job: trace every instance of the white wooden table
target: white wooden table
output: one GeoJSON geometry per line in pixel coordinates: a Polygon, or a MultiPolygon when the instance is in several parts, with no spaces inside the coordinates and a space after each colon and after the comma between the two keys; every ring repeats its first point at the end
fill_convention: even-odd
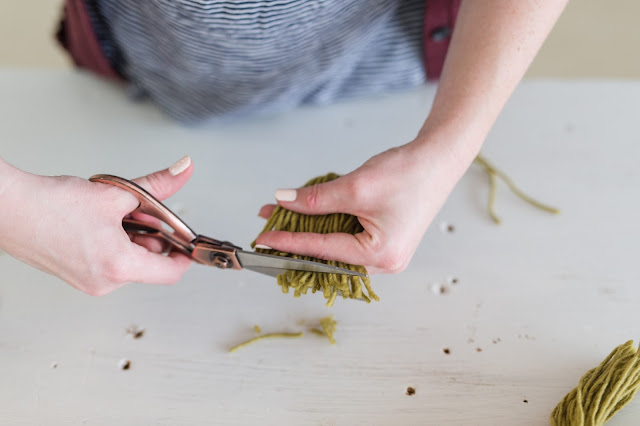
{"type": "MultiPolygon", "coordinates": [[[[175,425],[545,425],[554,405],[617,345],[640,336],[640,220],[640,82],[537,82],[521,84],[485,144],[484,153],[531,195],[562,208],[561,216],[551,216],[527,206],[501,185],[496,206],[504,225],[495,226],[486,214],[487,177],[474,165],[462,180],[428,232],[407,271],[399,275],[374,277],[373,284],[382,301],[368,305],[339,299],[330,311],[319,294],[296,299],[280,292],[273,279],[258,274],[193,267],[177,286],[130,285],[106,297],[92,298],[5,255],[0,256],[0,424],[175,425]],[[229,355],[228,347],[253,336],[252,325],[259,324],[264,331],[303,331],[329,313],[338,319],[337,346],[308,332],[302,340],[267,340],[229,355]],[[125,330],[134,324],[147,332],[135,340],[125,330]],[[128,359],[132,366],[124,372],[118,364],[128,359]],[[415,396],[405,395],[408,386],[416,388],[415,396]],[[444,295],[432,290],[446,286],[444,295]],[[455,232],[443,231],[451,223],[455,232]]],[[[132,178],[165,167],[186,153],[191,155],[197,168],[189,184],[167,204],[178,211],[196,231],[247,246],[264,224],[256,214],[261,204],[271,201],[274,188],[295,186],[327,171],[348,172],[377,152],[412,139],[423,119],[436,88],[315,109],[309,108],[273,117],[201,128],[181,128],[150,106],[129,102],[120,88],[73,72],[0,71],[0,151],[6,160],[32,173],[88,176],[102,171],[132,178]]],[[[640,401],[634,401],[609,423],[613,425],[635,425],[640,414],[640,401]]]]}

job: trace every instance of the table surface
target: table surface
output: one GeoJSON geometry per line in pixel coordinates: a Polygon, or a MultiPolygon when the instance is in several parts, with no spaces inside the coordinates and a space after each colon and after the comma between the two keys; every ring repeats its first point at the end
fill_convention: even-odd
{"type": "MultiPolygon", "coordinates": [[[[341,299],[329,310],[320,294],[297,298],[282,294],[272,278],[247,271],[222,271],[194,265],[177,286],[130,285],[107,296],[94,299],[3,254],[0,263],[0,424],[59,425],[223,424],[368,425],[545,425],[553,408],[587,370],[598,364],[615,346],[640,336],[637,320],[640,301],[639,223],[640,83],[604,81],[528,81],[519,87],[489,136],[483,152],[531,195],[562,208],[561,216],[548,215],[520,201],[501,184],[496,207],[504,224],[494,225],[486,214],[487,177],[478,166],[472,166],[435,220],[404,274],[373,277],[373,285],[381,301],[369,305],[341,299]],[[338,320],[337,345],[307,332],[302,339],[263,341],[230,355],[228,348],[254,335],[254,323],[266,332],[307,330],[330,313],[338,320]],[[135,339],[125,330],[132,325],[146,330],[143,338],[135,339]],[[120,369],[121,360],[130,360],[130,370],[120,369]],[[415,387],[415,395],[406,396],[408,386],[415,387]]],[[[71,174],[85,177],[102,172],[135,177],[167,166],[186,153],[192,156],[196,170],[187,187],[167,202],[198,232],[247,246],[264,224],[256,215],[260,205],[271,201],[274,188],[295,186],[327,171],[349,172],[375,153],[412,139],[426,115],[436,87],[238,122],[189,128],[176,125],[150,105],[128,101],[124,89],[82,74],[68,72],[0,70],[1,156],[17,166],[38,174],[71,174]]],[[[614,426],[637,424],[640,402],[634,401],[609,423],[614,426]]]]}

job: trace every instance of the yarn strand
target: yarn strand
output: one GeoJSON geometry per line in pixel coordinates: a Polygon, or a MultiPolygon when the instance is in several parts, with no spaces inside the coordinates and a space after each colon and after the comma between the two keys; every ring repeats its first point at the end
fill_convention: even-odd
{"type": "Polygon", "coordinates": [[[489,214],[495,223],[500,225],[501,221],[500,218],[496,215],[494,207],[497,182],[496,177],[499,177],[509,188],[514,194],[524,201],[537,208],[553,214],[560,214],[560,209],[545,204],[527,195],[515,185],[511,178],[488,162],[483,156],[479,154],[474,161],[483,167],[489,176],[489,183],[490,185],[488,206],[489,214]]]}
{"type": "Polygon", "coordinates": [[[229,349],[229,353],[232,353],[257,341],[265,339],[278,338],[299,338],[303,337],[303,332],[297,333],[272,333],[260,335],[250,339],[233,347],[229,349]]]}
{"type": "Polygon", "coordinates": [[[321,318],[320,323],[322,330],[313,327],[310,331],[315,334],[322,336],[326,336],[332,344],[336,344],[336,339],[335,341],[334,334],[336,330],[337,321],[335,321],[333,316],[328,316],[330,317],[321,318]]]}

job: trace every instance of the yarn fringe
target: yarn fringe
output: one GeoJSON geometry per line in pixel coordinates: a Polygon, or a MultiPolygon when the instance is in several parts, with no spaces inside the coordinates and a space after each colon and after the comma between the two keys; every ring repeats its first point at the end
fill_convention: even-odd
{"type": "MultiPolygon", "coordinates": [[[[277,283],[282,289],[283,293],[288,293],[292,288],[294,297],[299,297],[309,291],[313,293],[321,292],[326,300],[326,306],[332,306],[339,295],[346,299],[360,299],[368,303],[372,300],[379,300],[378,296],[372,290],[369,277],[351,276],[336,274],[317,273],[304,271],[295,271],[291,270],[277,276],[277,283]]],[[[334,232],[356,234],[364,230],[356,216],[342,213],[323,215],[304,215],[284,208],[278,204],[268,220],[262,232],[277,230],[293,232],[309,232],[326,234],[334,232]]],[[[335,261],[329,261],[267,249],[257,249],[257,252],[319,262],[346,269],[359,272],[366,275],[368,270],[363,266],[353,265],[335,261]]],[[[329,174],[315,178],[306,183],[305,186],[325,183],[338,178],[336,173],[329,174]]],[[[255,249],[255,239],[250,246],[255,249]]]]}

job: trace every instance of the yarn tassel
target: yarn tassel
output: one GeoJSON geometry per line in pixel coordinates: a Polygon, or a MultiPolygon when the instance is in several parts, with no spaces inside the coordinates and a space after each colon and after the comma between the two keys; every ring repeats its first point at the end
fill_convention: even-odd
{"type": "MultiPolygon", "coordinates": [[[[321,292],[326,300],[326,306],[332,306],[340,293],[344,298],[361,299],[369,303],[372,299],[378,301],[378,297],[371,288],[369,277],[351,277],[335,274],[316,273],[303,271],[288,271],[277,276],[277,282],[286,294],[292,288],[294,297],[299,297],[311,290],[312,293],[321,292]]],[[[262,232],[277,230],[296,232],[332,233],[334,232],[355,234],[361,232],[363,228],[355,216],[342,213],[323,215],[306,215],[288,210],[278,205],[268,220],[262,232]]],[[[258,249],[257,252],[320,262],[342,268],[367,274],[365,266],[347,264],[340,262],[322,260],[306,256],[294,255],[274,250],[264,249],[258,249]]],[[[304,186],[309,186],[327,182],[339,178],[338,174],[331,173],[311,180],[304,186]]],[[[255,248],[256,240],[250,245],[255,248]]]]}

